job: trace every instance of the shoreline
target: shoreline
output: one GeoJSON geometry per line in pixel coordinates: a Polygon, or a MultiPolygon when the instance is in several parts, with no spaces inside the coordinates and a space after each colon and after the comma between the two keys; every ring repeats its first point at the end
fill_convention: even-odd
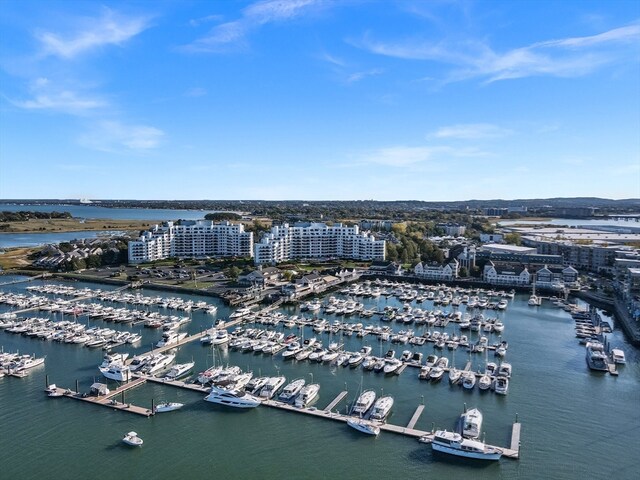
{"type": "Polygon", "coordinates": [[[153,225],[161,223],[160,221],[150,220],[133,220],[95,219],[86,220],[76,217],[69,219],[37,219],[25,221],[11,222],[4,223],[9,227],[0,231],[0,234],[42,234],[65,233],[108,230],[127,231],[134,231],[145,230],[149,228],[153,225]]]}

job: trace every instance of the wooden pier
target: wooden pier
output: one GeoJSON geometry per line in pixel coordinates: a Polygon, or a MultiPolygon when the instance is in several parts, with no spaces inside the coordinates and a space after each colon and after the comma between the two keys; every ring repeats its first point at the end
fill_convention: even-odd
{"type": "Polygon", "coordinates": [[[425,407],[426,406],[422,404],[417,407],[415,412],[407,425],[407,429],[414,429],[415,426],[425,407]]]}
{"type": "Polygon", "coordinates": [[[336,398],[324,409],[324,411],[329,412],[335,408],[340,401],[348,394],[348,391],[344,391],[340,392],[336,398]]]}

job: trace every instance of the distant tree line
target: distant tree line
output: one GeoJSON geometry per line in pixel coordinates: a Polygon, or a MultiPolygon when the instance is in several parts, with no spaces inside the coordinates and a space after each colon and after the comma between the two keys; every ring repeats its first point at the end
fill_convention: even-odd
{"type": "Polygon", "coordinates": [[[243,219],[240,214],[233,212],[214,212],[212,213],[206,214],[204,218],[207,220],[216,221],[235,221],[243,219]]]}
{"type": "Polygon", "coordinates": [[[2,211],[0,214],[0,222],[10,222],[27,221],[33,219],[65,219],[72,218],[72,215],[68,212],[59,212],[55,211],[51,212],[23,211],[2,211]]]}

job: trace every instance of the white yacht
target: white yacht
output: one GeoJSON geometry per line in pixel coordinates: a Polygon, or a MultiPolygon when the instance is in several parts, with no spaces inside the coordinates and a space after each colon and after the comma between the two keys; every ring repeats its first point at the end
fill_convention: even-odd
{"type": "Polygon", "coordinates": [[[119,363],[112,363],[107,367],[99,367],[100,371],[104,377],[113,380],[121,382],[125,382],[131,380],[131,372],[130,367],[119,363]]]}
{"type": "Polygon", "coordinates": [[[162,347],[179,343],[182,340],[188,336],[186,332],[179,333],[172,331],[167,332],[163,333],[162,339],[156,343],[156,347],[162,347]]]}
{"type": "Polygon", "coordinates": [[[189,362],[187,363],[174,365],[170,370],[165,376],[168,380],[175,380],[182,377],[186,375],[194,368],[195,362],[189,362]]]}
{"type": "Polygon", "coordinates": [[[235,390],[228,390],[214,386],[208,396],[204,398],[206,401],[226,406],[237,408],[254,408],[260,405],[261,402],[259,398],[248,393],[235,390]]]}
{"type": "Polygon", "coordinates": [[[152,356],[141,370],[143,373],[147,374],[152,375],[165,368],[175,360],[175,354],[156,354],[152,356]]]}
{"type": "Polygon", "coordinates": [[[509,386],[509,381],[508,377],[504,376],[499,376],[495,378],[493,386],[495,393],[503,395],[507,395],[509,386]]]}
{"type": "Polygon", "coordinates": [[[174,402],[166,402],[164,403],[158,404],[155,408],[155,413],[163,413],[172,411],[177,410],[183,407],[184,405],[185,404],[174,402]]]}
{"type": "Polygon", "coordinates": [[[229,320],[232,320],[244,317],[252,313],[251,309],[247,307],[242,307],[244,308],[240,308],[234,312],[229,316],[229,320]]]}
{"type": "Polygon", "coordinates": [[[363,433],[370,435],[377,436],[380,432],[380,427],[374,423],[365,419],[352,417],[347,420],[347,425],[363,433]]]}
{"type": "Polygon", "coordinates": [[[272,398],[280,387],[285,383],[286,379],[284,376],[279,376],[275,377],[270,377],[260,391],[260,398],[268,399],[272,398]]]}
{"type": "Polygon", "coordinates": [[[146,364],[152,357],[152,355],[148,354],[149,355],[144,355],[136,356],[134,357],[129,365],[129,367],[131,371],[135,371],[139,370],[146,365],[146,364]]]}
{"type": "Polygon", "coordinates": [[[465,438],[477,439],[480,436],[483,419],[483,415],[477,408],[473,408],[462,414],[460,420],[461,420],[462,434],[465,438]]]}
{"type": "Polygon", "coordinates": [[[353,415],[364,417],[367,411],[371,408],[374,403],[376,399],[376,393],[372,390],[367,390],[362,393],[358,398],[353,407],[351,413],[353,415]]]}
{"type": "Polygon", "coordinates": [[[305,380],[301,378],[297,379],[285,386],[283,390],[279,396],[278,399],[283,402],[289,402],[293,400],[298,394],[305,384],[305,380]]]}
{"type": "Polygon", "coordinates": [[[130,446],[141,446],[143,445],[143,441],[138,435],[136,432],[131,431],[126,434],[122,440],[124,443],[130,446]]]}
{"type": "Polygon", "coordinates": [[[118,363],[123,364],[130,355],[127,353],[114,353],[112,354],[107,354],[103,357],[103,361],[100,367],[108,367],[112,363],[118,363]]]}
{"type": "Polygon", "coordinates": [[[433,450],[453,455],[476,459],[489,460],[499,460],[502,454],[501,450],[486,446],[483,442],[463,438],[459,433],[450,432],[446,431],[436,431],[431,445],[433,450]]]}
{"type": "Polygon", "coordinates": [[[319,393],[320,385],[318,384],[310,384],[303,387],[300,391],[298,395],[295,400],[295,407],[306,407],[316,399],[319,393]]]}
{"type": "Polygon", "coordinates": [[[491,387],[492,381],[491,377],[487,374],[485,372],[485,374],[481,376],[478,380],[478,386],[481,391],[485,391],[489,389],[491,387]]]}
{"type": "Polygon", "coordinates": [[[389,414],[394,403],[393,397],[389,396],[380,397],[375,403],[371,411],[370,418],[377,420],[384,420],[389,414]]]}
{"type": "Polygon", "coordinates": [[[455,368],[451,368],[448,373],[450,384],[456,384],[461,380],[463,373],[463,371],[455,368]]]}
{"type": "Polygon", "coordinates": [[[542,305],[542,298],[537,296],[536,294],[532,294],[529,299],[528,301],[528,305],[531,306],[538,306],[542,305]]]}
{"type": "Polygon", "coordinates": [[[383,368],[384,373],[389,375],[394,374],[398,374],[399,369],[403,366],[403,362],[401,360],[393,358],[394,359],[389,359],[385,360],[385,364],[383,368]]]}
{"type": "Polygon", "coordinates": [[[217,331],[215,337],[210,341],[214,345],[221,345],[229,342],[230,338],[227,330],[222,329],[217,331]]]}
{"type": "Polygon", "coordinates": [[[303,349],[301,346],[297,341],[292,341],[282,353],[283,360],[284,359],[291,359],[295,358],[298,353],[303,349]]]}

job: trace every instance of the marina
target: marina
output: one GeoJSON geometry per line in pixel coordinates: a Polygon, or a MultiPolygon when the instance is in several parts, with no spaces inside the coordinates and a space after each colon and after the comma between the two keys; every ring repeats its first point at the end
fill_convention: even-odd
{"type": "MultiPolygon", "coordinates": [[[[345,425],[353,417],[347,414],[353,395],[347,402],[348,392],[357,392],[356,382],[394,396],[396,400],[390,419],[372,424],[381,431],[377,441],[402,442],[402,437],[427,447],[438,428],[451,427],[455,422],[446,418],[445,398],[459,398],[460,405],[469,394],[477,399],[487,418],[484,425],[493,440],[486,445],[498,445],[503,457],[524,460],[520,446],[527,443],[530,425],[525,421],[525,442],[521,438],[521,424],[496,421],[506,415],[513,416],[511,388],[505,405],[501,396],[469,391],[461,387],[449,385],[447,381],[422,383],[417,377],[430,354],[449,359],[445,374],[453,368],[482,378],[487,355],[500,367],[501,361],[494,353],[501,341],[497,333],[483,331],[482,325],[464,332],[459,328],[469,312],[469,321],[478,315],[460,305],[461,319],[449,315],[456,311],[450,305],[435,317],[440,326],[414,321],[410,326],[399,320],[385,321],[385,313],[393,308],[404,317],[406,300],[401,302],[396,296],[355,298],[355,303],[362,303],[365,314],[336,315],[323,313],[324,307],[338,304],[328,295],[320,299],[321,309],[314,315],[299,307],[280,306],[259,310],[229,321],[230,311],[219,305],[217,315],[213,316],[200,309],[186,314],[192,319],[180,328],[188,335],[177,344],[150,348],[162,335],[161,329],[142,328],[142,342],[137,345],[124,343],[114,350],[129,353],[124,363],[130,364],[136,356],[176,353],[175,363],[186,364],[193,358],[196,372],[220,355],[226,365],[242,365],[245,372],[253,371],[253,376],[284,374],[288,380],[303,376],[305,370],[313,374],[311,381],[321,384],[319,401],[306,407],[297,407],[274,398],[260,400],[260,407],[269,407],[273,415],[295,413],[290,423],[294,424],[308,418],[318,424],[313,427],[324,431],[322,418],[345,425]],[[294,336],[300,341],[315,338],[318,352],[334,344],[338,355],[327,361],[305,360],[283,361],[279,345],[285,346],[294,336]],[[384,358],[386,350],[400,347],[393,356],[401,362],[395,374],[367,372],[365,358],[384,358]],[[457,349],[438,348],[432,336],[437,332],[458,336],[467,335],[467,343],[458,342],[457,349]],[[347,360],[364,346],[372,347],[355,368],[335,364],[342,354],[347,360]],[[222,331],[230,332],[224,344],[207,346],[199,340],[209,334],[215,338],[222,331]],[[476,353],[475,348],[483,335],[487,337],[485,350],[476,353]],[[233,347],[235,340],[253,345],[249,351],[233,347]],[[407,336],[405,343],[391,337],[407,336]],[[255,351],[258,346],[275,353],[255,351]],[[511,432],[510,436],[500,434],[500,430],[511,432]],[[396,433],[387,441],[386,433],[396,433]],[[213,327],[216,320],[224,322],[213,327]],[[398,333],[411,329],[412,333],[398,333]]],[[[129,383],[111,385],[111,380],[105,381],[110,391],[106,396],[89,399],[85,403],[109,407],[116,412],[124,410],[136,414],[125,418],[152,417],[154,404],[177,400],[185,406],[169,416],[177,419],[203,415],[226,416],[228,407],[208,405],[202,399],[209,394],[209,386],[193,382],[195,374],[174,380],[163,377],[171,365],[163,372],[151,375],[134,372],[129,383]]],[[[483,317],[499,319],[505,326],[500,338],[509,338],[508,358],[515,371],[512,381],[517,404],[518,392],[532,372],[519,360],[520,349],[527,347],[511,331],[521,323],[509,318],[512,300],[506,312],[483,317]]],[[[0,332],[4,341],[30,342],[36,352],[48,344],[47,350],[76,352],[94,357],[92,370],[97,377],[103,352],[92,354],[93,349],[72,350],[25,336],[0,332]]],[[[437,310],[428,299],[419,307],[413,299],[411,306],[419,320],[437,310]]],[[[79,377],[84,385],[87,377],[54,374],[51,378],[59,385],[69,386],[79,377]]],[[[84,313],[75,316],[78,322],[101,328],[108,321],[98,318],[92,319],[84,313]]],[[[41,311],[38,318],[60,321],[68,317],[65,313],[41,311]]],[[[151,439],[141,425],[132,428],[144,437],[147,452],[151,439]]],[[[68,390],[57,387],[64,397],[79,399],[75,388],[68,390]]],[[[129,324],[110,321],[116,331],[129,331],[129,324]]],[[[349,293],[333,293],[336,300],[354,298],[349,293]]],[[[229,415],[231,423],[244,422],[238,415],[229,415]]],[[[526,306],[526,300],[522,311],[528,316],[536,314],[526,306]]],[[[86,409],[90,416],[99,415],[99,409],[86,409]]],[[[147,313],[157,311],[158,307],[143,307],[147,313]]],[[[570,315],[560,310],[550,310],[566,316],[573,323],[570,315]]],[[[135,293],[140,298],[147,297],[143,290],[135,293]]],[[[13,382],[6,377],[0,386],[13,382]]],[[[632,362],[627,351],[627,369],[632,362]]],[[[583,359],[581,368],[589,375],[583,359]]],[[[47,366],[50,362],[52,352],[47,354],[47,366]]],[[[125,305],[127,309],[135,309],[135,305],[125,305]]],[[[93,300],[102,305],[107,301],[93,300]]],[[[353,431],[358,437],[364,433],[353,431]]],[[[24,288],[17,284],[11,288],[24,288]]]]}

